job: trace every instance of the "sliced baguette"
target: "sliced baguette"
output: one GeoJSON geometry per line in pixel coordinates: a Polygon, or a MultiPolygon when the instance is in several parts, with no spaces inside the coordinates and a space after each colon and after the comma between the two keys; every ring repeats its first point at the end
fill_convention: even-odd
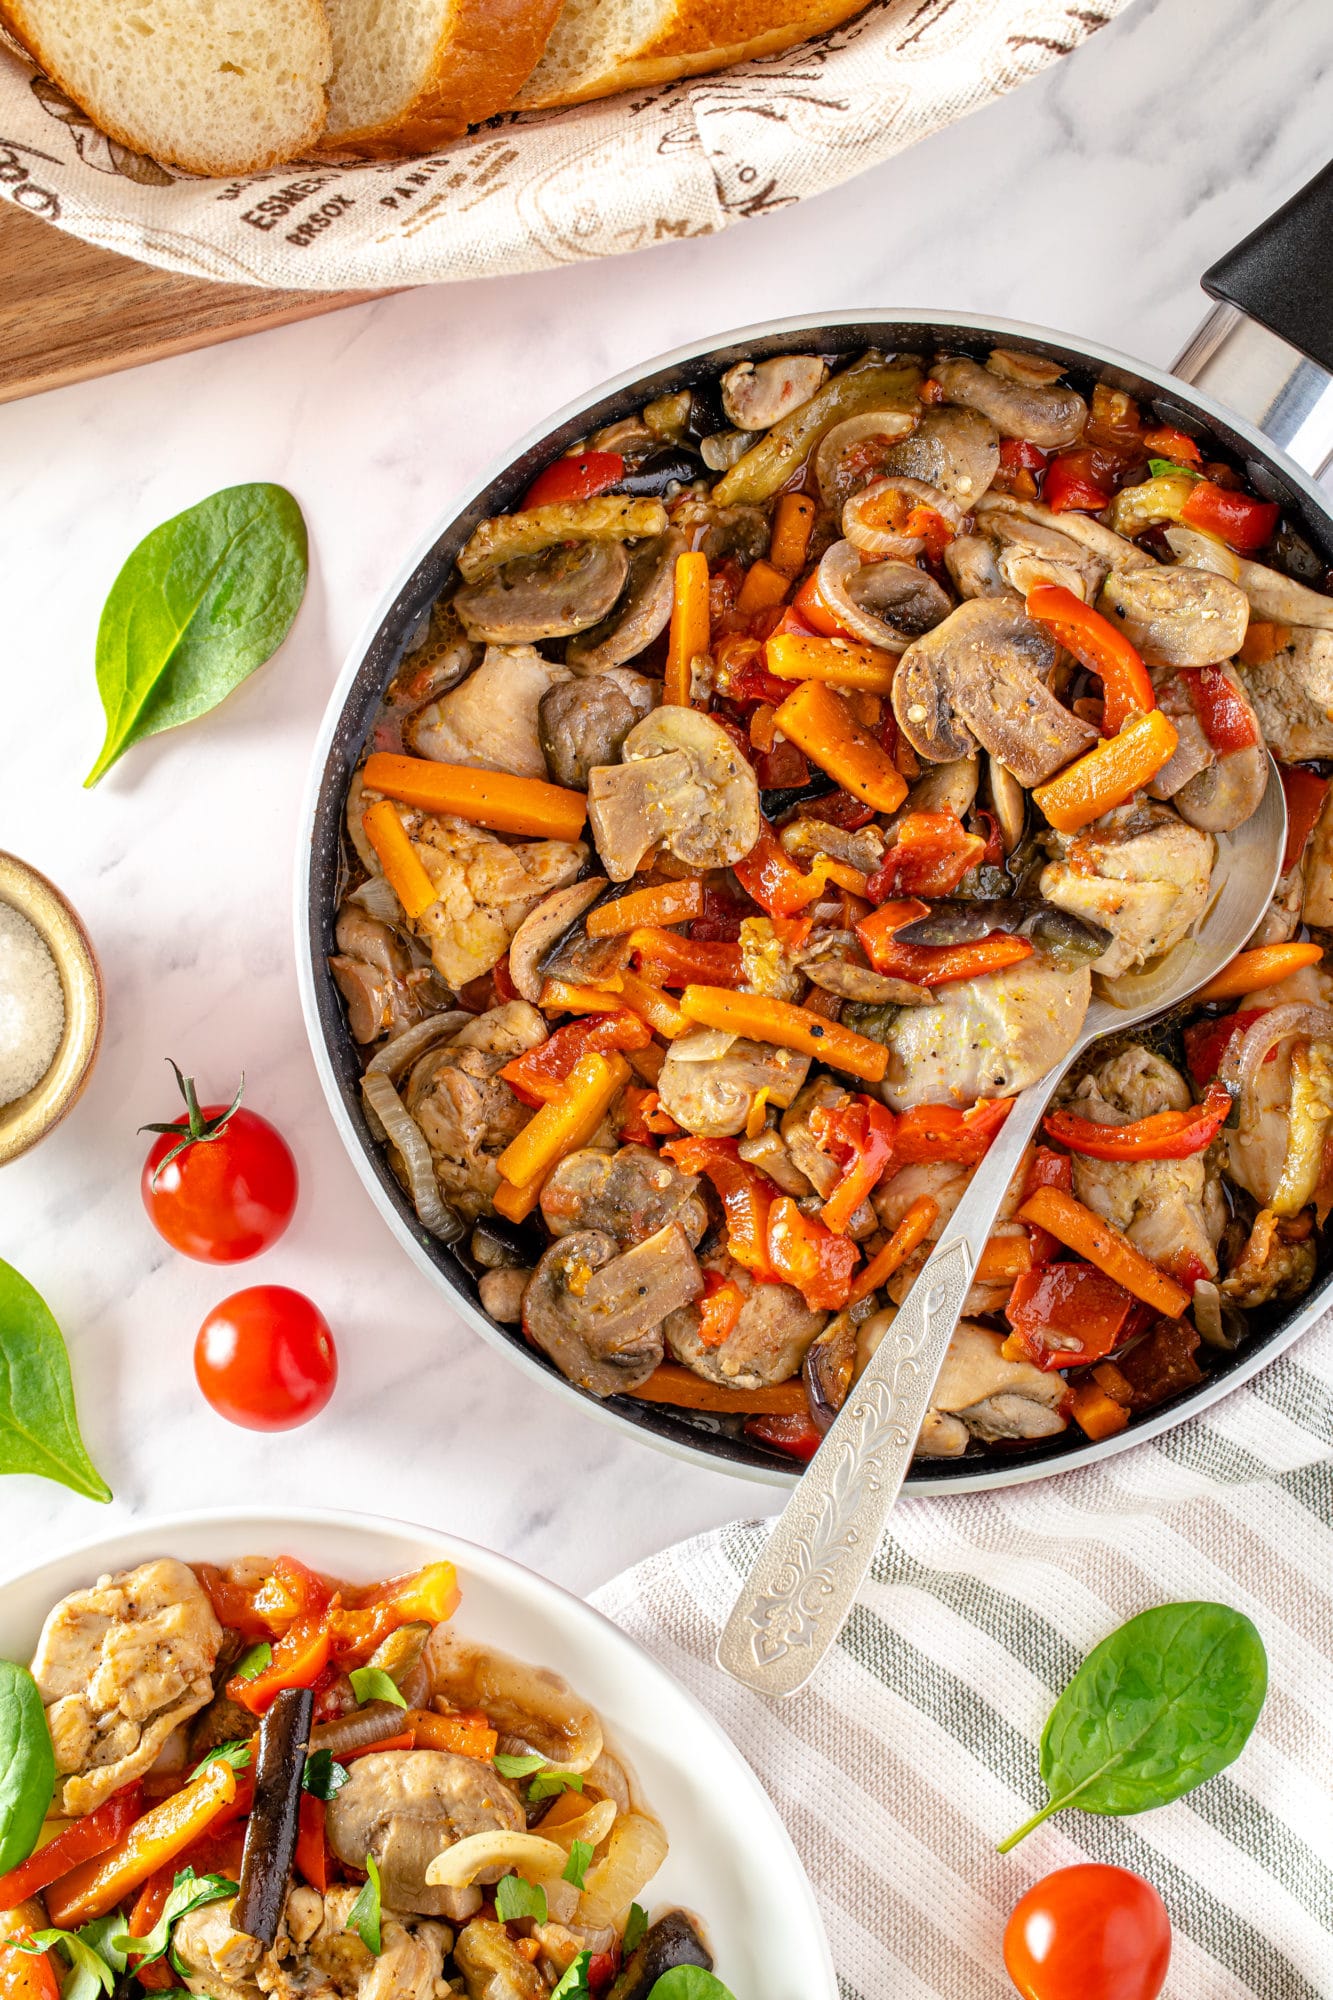
{"type": "Polygon", "coordinates": [[[231,176],[261,169],[309,152],[326,122],[325,88],[332,71],[331,39],[321,0],[213,0],[140,0],[132,7],[119,0],[0,0],[0,18],[52,80],[110,136],[131,150],[198,174],[231,176]]]}
{"type": "Polygon", "coordinates": [[[560,9],[561,0],[326,0],[336,58],[323,149],[379,157],[430,151],[510,103],[539,60],[560,9]]]}
{"type": "Polygon", "coordinates": [[[668,81],[783,50],[841,22],[862,9],[867,0],[566,0],[543,57],[509,108],[516,110],[549,108],[601,97],[626,89],[668,81]]]}

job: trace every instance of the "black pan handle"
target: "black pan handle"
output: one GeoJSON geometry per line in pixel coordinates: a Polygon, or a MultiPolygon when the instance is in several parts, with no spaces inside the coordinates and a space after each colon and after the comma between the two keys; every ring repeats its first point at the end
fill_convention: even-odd
{"type": "Polygon", "coordinates": [[[1217,261],[1202,277],[1202,288],[1214,299],[1235,306],[1333,375],[1333,166],[1331,162],[1240,244],[1217,261]]]}

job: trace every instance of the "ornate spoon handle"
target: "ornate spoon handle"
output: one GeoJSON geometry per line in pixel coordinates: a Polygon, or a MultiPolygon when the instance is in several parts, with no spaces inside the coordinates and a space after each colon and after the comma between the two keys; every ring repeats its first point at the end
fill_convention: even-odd
{"type": "Polygon", "coordinates": [[[1050,1096],[1049,1079],[1020,1094],[952,1219],[771,1533],[733,1609],[718,1646],[717,1661],[726,1672],[758,1693],[787,1698],[804,1686],[838,1636],[876,1551],[887,1515],[896,1500],[977,1263],[1018,1162],[1050,1096]]]}

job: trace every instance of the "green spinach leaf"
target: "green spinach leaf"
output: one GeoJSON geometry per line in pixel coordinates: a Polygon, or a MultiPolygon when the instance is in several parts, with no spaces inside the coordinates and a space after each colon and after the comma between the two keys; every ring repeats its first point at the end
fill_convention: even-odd
{"type": "Polygon", "coordinates": [[[1056,1702],[1042,1735],[1039,1766],[1050,1796],[1045,1806],[998,1847],[1006,1853],[1053,1812],[1072,1805],[1097,1814],[1124,1816],[1172,1802],[1227,1767],[1240,1754],[1261,1712],[1267,1689],[1267,1661],[1260,1634],[1247,1616],[1220,1604],[1185,1602],[1160,1606],[1134,1617],[1094,1648],[1056,1702]]]}
{"type": "Polygon", "coordinates": [[[670,1969],[657,1980],[651,1989],[648,2000],[735,2000],[730,1990],[711,1972],[694,1965],[680,1965],[670,1969]]]}
{"type": "Polygon", "coordinates": [[[384,1701],[405,1709],[408,1705],[397,1685],[384,1669],[370,1666],[353,1669],[349,1675],[350,1684],[359,1704],[367,1704],[376,1701],[384,1701]]]}
{"type": "Polygon", "coordinates": [[[105,1502],[113,1496],[88,1457],[78,1427],[67,1351],[59,1327],[39,1293],[11,1266],[0,1259],[0,1473],[32,1473],[56,1481],[89,1498],[105,1502]]]}
{"type": "Polygon", "coordinates": [[[103,608],[96,645],[96,679],[106,717],[106,740],[85,785],[95,784],[133,743],[206,714],[273,654],[285,638],[301,603],[307,579],[307,534],[296,500],[280,486],[259,483],[226,488],[157,527],[135,548],[120,571],[103,608]]]}
{"type": "Polygon", "coordinates": [[[6,1873],[27,1859],[34,1848],[50,1804],[56,1776],[55,1756],[41,1696],[30,1672],[22,1665],[0,1660],[0,1873],[6,1873]]]}
{"type": "Polygon", "coordinates": [[[232,1678],[247,1681],[255,1679],[271,1664],[273,1655],[272,1645],[266,1641],[258,1641],[241,1656],[233,1670],[232,1678]]]}

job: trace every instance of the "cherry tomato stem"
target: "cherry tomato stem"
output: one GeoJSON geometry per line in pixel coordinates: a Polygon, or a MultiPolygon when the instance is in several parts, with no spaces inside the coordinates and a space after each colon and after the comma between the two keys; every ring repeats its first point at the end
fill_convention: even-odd
{"type": "Polygon", "coordinates": [[[146,1211],[160,1235],[178,1251],[200,1261],[223,1264],[245,1260],[272,1246],[287,1228],[296,1205],[299,1184],[295,1160],[280,1133],[261,1115],[240,1105],[240,1088],[230,1105],[199,1106],[193,1082],[172,1063],[188,1109],[173,1123],[142,1128],[158,1134],[141,1174],[141,1193],[146,1211]]]}

